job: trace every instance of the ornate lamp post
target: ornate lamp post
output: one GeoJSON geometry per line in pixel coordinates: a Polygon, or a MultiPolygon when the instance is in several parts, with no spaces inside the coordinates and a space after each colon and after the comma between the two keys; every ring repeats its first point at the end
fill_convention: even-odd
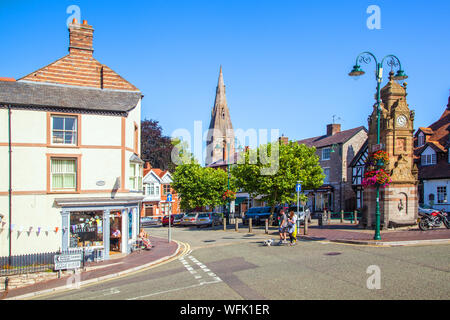
{"type": "MultiPolygon", "coordinates": [[[[380,145],[380,134],[381,92],[381,86],[383,69],[383,65],[386,60],[388,65],[393,69],[394,67],[398,67],[397,74],[392,78],[395,80],[403,80],[409,77],[402,71],[400,60],[394,55],[388,55],[383,58],[379,64],[377,60],[373,53],[367,52],[363,52],[357,56],[356,63],[353,68],[349,75],[350,76],[360,76],[365,74],[358,63],[362,63],[369,64],[373,59],[376,65],[377,96],[377,145],[380,145]]],[[[374,240],[381,240],[380,229],[380,222],[379,185],[376,185],[376,223],[374,240]]]]}

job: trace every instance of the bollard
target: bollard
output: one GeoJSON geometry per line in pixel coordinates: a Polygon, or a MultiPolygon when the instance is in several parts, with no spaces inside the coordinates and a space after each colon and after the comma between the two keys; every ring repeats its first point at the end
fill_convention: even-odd
{"type": "Polygon", "coordinates": [[[341,223],[345,222],[344,221],[344,212],[345,211],[341,210],[341,223]]]}
{"type": "Polygon", "coordinates": [[[306,214],[305,214],[304,229],[304,235],[307,235],[308,231],[308,219],[306,214]]]}
{"type": "Polygon", "coordinates": [[[357,210],[355,210],[354,213],[354,224],[357,224],[358,223],[357,214],[357,210]]]}
{"type": "Polygon", "coordinates": [[[249,233],[252,233],[252,218],[249,218],[249,233]]]}
{"type": "Polygon", "coordinates": [[[238,219],[236,217],[235,220],[235,231],[238,231],[239,229],[238,223],[238,219]]]}
{"type": "Polygon", "coordinates": [[[223,226],[225,232],[227,229],[227,220],[224,216],[223,221],[223,226]]]}
{"type": "Polygon", "coordinates": [[[330,211],[326,211],[327,215],[327,221],[330,222],[331,216],[331,215],[330,211]]]}
{"type": "Polygon", "coordinates": [[[266,219],[265,222],[265,233],[268,234],[269,234],[268,225],[268,219],[266,219]]]}

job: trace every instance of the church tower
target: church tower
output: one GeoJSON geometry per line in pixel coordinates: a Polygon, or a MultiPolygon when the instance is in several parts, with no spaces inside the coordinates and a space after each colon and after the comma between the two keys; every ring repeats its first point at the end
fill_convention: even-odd
{"type": "MultiPolygon", "coordinates": [[[[418,208],[418,171],[413,159],[414,111],[410,110],[406,98],[407,83],[401,85],[393,79],[394,72],[390,72],[390,80],[381,91],[380,141],[388,155],[389,162],[385,169],[390,174],[392,181],[386,188],[380,188],[380,208],[381,224],[385,230],[390,225],[398,226],[415,224],[418,208]]],[[[363,216],[366,226],[370,227],[374,225],[376,206],[376,194],[374,188],[368,188],[364,193],[364,202],[368,209],[363,216]]],[[[369,152],[373,152],[370,147],[377,145],[377,107],[375,103],[372,114],[368,118],[369,129],[368,138],[369,152]]]]}
{"type": "Polygon", "coordinates": [[[220,161],[225,164],[234,162],[234,155],[235,151],[234,142],[234,133],[226,98],[225,86],[223,78],[222,67],[220,67],[220,70],[214,106],[211,113],[211,120],[208,133],[206,145],[206,154],[205,165],[207,166],[220,161]]]}

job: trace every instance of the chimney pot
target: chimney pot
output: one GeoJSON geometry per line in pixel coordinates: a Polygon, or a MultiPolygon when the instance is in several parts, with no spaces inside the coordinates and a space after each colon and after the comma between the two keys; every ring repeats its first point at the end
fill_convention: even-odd
{"type": "Polygon", "coordinates": [[[87,25],[88,24],[87,20],[83,20],[83,25],[87,25]]]}
{"type": "Polygon", "coordinates": [[[75,17],[72,21],[72,24],[77,24],[77,20],[75,17]]]}

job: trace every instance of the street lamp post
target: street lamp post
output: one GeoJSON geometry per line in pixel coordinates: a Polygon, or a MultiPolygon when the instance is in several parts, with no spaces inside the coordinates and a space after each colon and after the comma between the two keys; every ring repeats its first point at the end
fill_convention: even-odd
{"type": "MultiPolygon", "coordinates": [[[[356,63],[353,68],[349,75],[350,76],[360,76],[365,73],[357,63],[364,63],[368,64],[371,62],[371,58],[373,58],[376,65],[377,96],[377,145],[380,146],[380,133],[381,93],[381,86],[383,69],[383,65],[386,60],[388,60],[387,63],[391,68],[397,67],[399,68],[396,75],[392,78],[395,80],[403,80],[407,78],[407,76],[402,69],[400,61],[395,55],[388,55],[383,58],[379,64],[377,60],[373,53],[367,52],[363,52],[357,56],[356,63]]],[[[380,229],[380,205],[379,200],[380,194],[379,190],[379,186],[377,183],[376,190],[376,220],[375,233],[374,240],[381,240],[380,229]]]]}

